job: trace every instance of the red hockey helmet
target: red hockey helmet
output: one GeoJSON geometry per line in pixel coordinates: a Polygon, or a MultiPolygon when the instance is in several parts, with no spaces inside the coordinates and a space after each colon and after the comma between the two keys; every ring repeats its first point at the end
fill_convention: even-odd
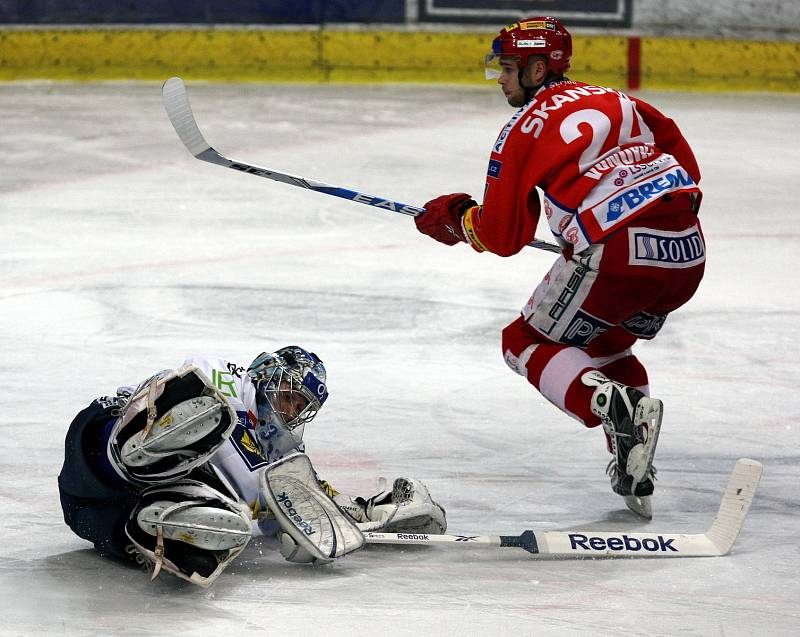
{"type": "Polygon", "coordinates": [[[570,67],[570,60],[572,53],[572,42],[571,35],[559,21],[551,17],[533,17],[503,28],[492,44],[492,52],[486,56],[486,79],[499,78],[499,57],[516,57],[520,70],[526,67],[531,56],[543,55],[547,57],[548,69],[555,75],[563,75],[570,67]]]}

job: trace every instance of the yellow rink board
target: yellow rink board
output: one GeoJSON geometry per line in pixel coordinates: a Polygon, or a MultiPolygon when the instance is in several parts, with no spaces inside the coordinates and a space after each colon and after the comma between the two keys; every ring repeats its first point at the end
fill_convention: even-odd
{"type": "Polygon", "coordinates": [[[642,38],[642,86],[647,88],[707,91],[800,91],[800,42],[776,42],[733,40],[703,40],[660,38],[642,38]]]}
{"type": "MultiPolygon", "coordinates": [[[[365,30],[187,30],[123,29],[117,30],[65,29],[0,30],[0,80],[52,79],[57,80],[163,79],[176,74],[190,80],[338,82],[428,82],[483,83],[483,57],[489,48],[493,33],[377,31],[365,30]]],[[[800,43],[717,41],[642,37],[641,88],[708,90],[767,90],[800,91],[800,43]]],[[[627,38],[620,36],[575,36],[571,77],[594,83],[624,87],[627,82],[627,38]]]]}

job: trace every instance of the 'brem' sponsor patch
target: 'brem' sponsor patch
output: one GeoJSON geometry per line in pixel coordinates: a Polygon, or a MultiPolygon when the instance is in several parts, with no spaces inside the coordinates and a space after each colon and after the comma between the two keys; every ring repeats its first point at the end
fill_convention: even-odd
{"type": "Polygon", "coordinates": [[[705,246],[699,230],[695,225],[687,230],[676,232],[643,228],[629,228],[629,264],[667,268],[688,268],[705,262],[705,246]]]}

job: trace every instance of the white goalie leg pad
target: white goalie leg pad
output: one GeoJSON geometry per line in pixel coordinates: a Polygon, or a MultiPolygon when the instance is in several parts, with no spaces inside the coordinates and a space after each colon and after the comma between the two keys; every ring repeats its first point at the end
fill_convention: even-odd
{"type": "MultiPolygon", "coordinates": [[[[126,526],[126,533],[136,549],[152,569],[152,580],[163,570],[200,586],[208,587],[246,546],[252,536],[250,508],[231,491],[226,493],[198,480],[183,480],[174,483],[152,487],[142,492],[140,502],[134,509],[126,526]]],[[[231,486],[219,475],[222,488],[231,486]]]]}
{"type": "Polygon", "coordinates": [[[124,464],[129,467],[138,467],[150,465],[167,456],[200,440],[217,428],[222,418],[222,404],[207,395],[181,402],[152,424],[151,429],[138,432],[126,441],[121,450],[121,457],[124,464]]]}
{"type": "Polygon", "coordinates": [[[310,562],[318,561],[327,562],[363,547],[365,540],[359,529],[348,515],[342,512],[320,485],[318,479],[309,459],[305,454],[297,453],[286,457],[266,467],[261,476],[261,492],[267,504],[276,517],[283,532],[278,534],[281,542],[281,552],[289,561],[310,562]]]}
{"type": "Polygon", "coordinates": [[[370,521],[357,524],[362,531],[407,532],[434,534],[443,534],[447,528],[445,509],[433,500],[426,485],[416,478],[401,478],[394,479],[391,491],[385,490],[386,482],[385,478],[380,478],[378,489],[383,491],[367,501],[366,514],[370,521]]]}
{"type": "Polygon", "coordinates": [[[185,476],[195,467],[205,462],[229,437],[237,421],[236,413],[224,396],[197,367],[188,365],[176,370],[168,370],[149,379],[137,388],[123,408],[110,436],[108,452],[114,466],[123,478],[136,482],[153,483],[164,482],[185,476]]]}

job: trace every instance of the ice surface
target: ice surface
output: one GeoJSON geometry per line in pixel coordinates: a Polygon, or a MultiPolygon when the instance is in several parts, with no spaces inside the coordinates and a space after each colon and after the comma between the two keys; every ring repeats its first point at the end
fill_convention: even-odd
{"type": "MultiPolygon", "coordinates": [[[[603,434],[576,426],[506,367],[500,355],[500,329],[514,318],[554,256],[531,248],[508,260],[440,245],[418,234],[409,218],[197,162],[183,148],[163,112],[158,84],[0,84],[0,373],[0,594],[2,635],[509,635],[800,635],[798,359],[797,203],[799,96],[643,95],[677,120],[696,151],[704,173],[703,223],[709,246],[708,276],[694,300],[671,317],[658,339],[637,348],[667,409],[656,461],[659,471],[652,523],[638,521],[608,488],[603,434]],[[446,507],[453,532],[517,534],[528,528],[702,532],[710,524],[734,462],[743,455],[763,461],[766,473],[732,555],[716,559],[545,561],[514,549],[369,547],[328,567],[314,568],[285,564],[271,542],[253,543],[210,591],[165,576],[150,584],[142,573],[99,558],[63,524],[57,493],[63,438],[70,420],[90,399],[197,353],[222,355],[246,363],[259,351],[299,343],[321,354],[328,367],[332,399],[305,434],[309,453],[323,476],[344,491],[368,493],[377,474],[417,476],[446,507]]],[[[196,116],[210,143],[233,158],[418,205],[443,192],[481,193],[490,144],[511,112],[496,90],[466,87],[219,85],[188,84],[196,116]]]]}

